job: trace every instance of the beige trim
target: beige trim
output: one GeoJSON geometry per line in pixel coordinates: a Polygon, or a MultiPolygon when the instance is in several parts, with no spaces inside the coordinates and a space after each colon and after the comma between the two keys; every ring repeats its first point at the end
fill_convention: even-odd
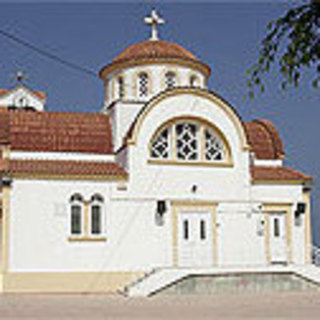
{"type": "Polygon", "coordinates": [[[265,180],[261,179],[261,180],[256,179],[252,179],[252,183],[255,184],[278,184],[287,185],[285,184],[292,185],[302,185],[307,181],[305,180],[265,180]]]}
{"type": "Polygon", "coordinates": [[[10,176],[14,178],[20,179],[24,179],[33,180],[31,179],[40,180],[78,180],[99,181],[125,181],[127,180],[127,176],[122,176],[100,175],[64,175],[52,174],[30,173],[12,173],[10,176]]]}
{"type": "Polygon", "coordinates": [[[243,150],[249,150],[251,149],[248,144],[246,134],[242,123],[236,114],[230,106],[225,102],[217,96],[207,91],[202,90],[198,88],[177,88],[173,90],[166,91],[158,96],[152,100],[142,112],[142,114],[138,118],[133,130],[131,137],[127,142],[127,144],[135,145],[137,141],[137,137],[140,130],[142,124],[144,120],[150,111],[158,104],[162,101],[169,97],[178,96],[182,94],[192,94],[209,100],[213,102],[219,106],[228,116],[234,124],[238,133],[240,138],[240,142],[243,150]]]}
{"type": "Polygon", "coordinates": [[[200,166],[219,167],[233,167],[233,163],[217,162],[211,162],[193,161],[195,162],[187,161],[170,160],[162,159],[150,159],[147,161],[149,164],[166,165],[175,165],[194,166],[200,166]]]}
{"type": "Polygon", "coordinates": [[[311,222],[311,206],[310,195],[310,191],[304,191],[303,194],[303,201],[306,205],[305,220],[304,219],[305,229],[305,262],[308,264],[312,263],[311,262],[311,253],[312,241],[311,222]]]}
{"type": "Polygon", "coordinates": [[[286,242],[288,251],[287,252],[287,262],[292,264],[292,203],[267,203],[263,205],[263,211],[265,215],[265,234],[266,256],[266,260],[269,265],[271,262],[270,238],[270,228],[269,230],[270,222],[270,214],[282,212],[286,215],[285,221],[286,225],[286,242]]]}
{"type": "Polygon", "coordinates": [[[4,292],[11,293],[92,293],[115,293],[139,278],[143,276],[144,272],[139,271],[137,272],[54,272],[32,272],[10,273],[4,274],[3,278],[4,288],[4,292]]]}
{"type": "Polygon", "coordinates": [[[151,157],[152,147],[153,142],[157,137],[164,129],[169,128],[169,132],[171,133],[171,139],[169,145],[170,150],[169,151],[170,159],[154,159],[152,158],[148,159],[148,163],[153,164],[183,165],[197,165],[206,166],[229,167],[233,166],[232,154],[230,145],[226,137],[222,131],[214,124],[207,120],[201,117],[191,116],[183,117],[176,117],[169,120],[164,123],[158,128],[154,132],[148,144],[148,151],[149,157],[151,157]],[[177,156],[176,143],[176,133],[174,129],[173,131],[173,127],[177,122],[187,121],[192,122],[199,126],[200,144],[200,160],[196,161],[179,161],[176,156],[177,156]],[[218,137],[222,142],[224,146],[224,151],[226,155],[226,161],[217,162],[211,162],[205,160],[205,139],[204,132],[206,128],[213,130],[218,137]]]}
{"type": "MultiPolygon", "coordinates": [[[[98,235],[92,235],[90,230],[91,224],[91,217],[90,219],[91,211],[91,203],[88,201],[82,201],[81,205],[83,209],[83,233],[78,235],[72,235],[68,237],[68,241],[71,242],[104,242],[108,240],[105,236],[101,235],[103,232],[98,235]]],[[[105,220],[104,218],[103,221],[105,220]]]]}
{"type": "Polygon", "coordinates": [[[69,238],[68,236],[68,241],[71,242],[103,242],[107,241],[107,237],[103,237],[99,236],[98,237],[88,236],[70,236],[69,238]]]}
{"type": "Polygon", "coordinates": [[[269,264],[271,263],[271,259],[270,242],[270,226],[269,215],[265,215],[264,219],[265,223],[265,228],[264,232],[265,236],[265,255],[266,263],[269,264]]]}
{"type": "Polygon", "coordinates": [[[188,200],[190,201],[181,200],[171,201],[172,209],[172,237],[173,267],[179,267],[178,254],[178,216],[179,212],[188,211],[192,208],[194,210],[202,212],[204,211],[208,211],[212,213],[213,230],[213,262],[212,260],[213,265],[218,265],[218,258],[217,235],[217,225],[216,227],[217,215],[216,210],[217,204],[216,202],[206,201],[196,201],[188,200]]]}
{"type": "MultiPolygon", "coordinates": [[[[90,230],[90,224],[89,209],[89,205],[86,201],[83,206],[84,214],[84,224],[83,228],[84,232],[84,238],[88,239],[90,237],[88,237],[90,230]]],[[[78,237],[74,237],[74,241],[76,238],[78,237]]]]}
{"type": "Polygon", "coordinates": [[[106,79],[107,75],[111,73],[115,70],[125,69],[126,68],[131,67],[151,65],[162,65],[164,64],[177,65],[194,69],[201,72],[207,79],[210,75],[210,68],[202,62],[198,61],[187,60],[170,58],[158,58],[154,59],[149,59],[135,60],[133,59],[121,62],[110,64],[105,67],[101,69],[99,75],[101,79],[106,79]]]}
{"type": "Polygon", "coordinates": [[[8,145],[2,145],[4,146],[0,146],[0,149],[2,156],[3,159],[9,159],[10,157],[10,146],[8,145]]]}
{"type": "Polygon", "coordinates": [[[3,186],[2,189],[2,240],[1,238],[2,244],[2,248],[1,259],[2,263],[1,268],[1,272],[3,273],[7,272],[9,265],[9,244],[10,238],[9,240],[10,214],[10,187],[6,186],[3,186]]]}

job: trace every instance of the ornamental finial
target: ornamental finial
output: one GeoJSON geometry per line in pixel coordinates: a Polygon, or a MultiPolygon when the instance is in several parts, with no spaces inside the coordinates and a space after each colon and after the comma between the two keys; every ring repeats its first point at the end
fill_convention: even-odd
{"type": "Polygon", "coordinates": [[[156,41],[159,40],[157,26],[165,23],[165,20],[160,17],[157,13],[156,10],[152,10],[151,15],[147,17],[144,18],[144,22],[149,25],[151,26],[151,36],[150,40],[152,41],[156,41]]]}

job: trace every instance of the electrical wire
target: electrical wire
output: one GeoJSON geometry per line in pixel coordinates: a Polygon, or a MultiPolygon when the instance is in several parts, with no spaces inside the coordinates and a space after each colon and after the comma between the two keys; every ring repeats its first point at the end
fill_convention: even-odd
{"type": "Polygon", "coordinates": [[[75,70],[82,72],[88,75],[93,76],[96,78],[97,76],[96,72],[93,71],[66,60],[63,59],[58,56],[40,48],[6,31],[0,29],[0,35],[1,35],[35,52],[39,54],[57,62],[75,70]]]}

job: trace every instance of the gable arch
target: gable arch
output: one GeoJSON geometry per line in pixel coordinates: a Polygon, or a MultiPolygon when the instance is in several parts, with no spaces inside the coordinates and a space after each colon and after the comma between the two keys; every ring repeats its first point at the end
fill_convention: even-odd
{"type": "Polygon", "coordinates": [[[239,137],[241,146],[243,150],[249,150],[251,149],[248,143],[246,134],[243,122],[240,117],[232,106],[215,93],[201,88],[180,87],[172,90],[163,92],[156,96],[145,105],[140,111],[130,129],[128,134],[126,143],[129,145],[135,145],[137,142],[138,135],[142,125],[145,119],[152,109],[156,107],[158,103],[170,97],[176,97],[180,95],[189,94],[199,97],[204,98],[216,104],[226,115],[231,120],[235,127],[239,137]]]}

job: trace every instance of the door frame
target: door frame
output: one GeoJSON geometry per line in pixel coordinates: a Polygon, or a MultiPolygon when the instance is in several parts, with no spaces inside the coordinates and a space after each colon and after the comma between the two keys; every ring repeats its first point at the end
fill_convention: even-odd
{"type": "Polygon", "coordinates": [[[216,265],[218,264],[217,255],[218,251],[217,244],[217,203],[209,201],[193,201],[191,200],[187,201],[176,201],[171,201],[172,213],[172,263],[174,267],[179,267],[179,261],[178,256],[179,258],[178,237],[178,216],[179,212],[186,212],[191,210],[197,212],[197,211],[202,212],[210,212],[212,219],[212,227],[213,257],[212,266],[216,265]]]}
{"type": "Polygon", "coordinates": [[[286,239],[287,252],[287,256],[286,263],[292,263],[292,209],[293,203],[281,203],[283,204],[275,203],[269,203],[263,205],[263,211],[265,218],[264,222],[265,228],[264,232],[265,238],[265,257],[267,265],[272,263],[271,258],[270,230],[270,214],[281,213],[285,215],[286,239]]]}

